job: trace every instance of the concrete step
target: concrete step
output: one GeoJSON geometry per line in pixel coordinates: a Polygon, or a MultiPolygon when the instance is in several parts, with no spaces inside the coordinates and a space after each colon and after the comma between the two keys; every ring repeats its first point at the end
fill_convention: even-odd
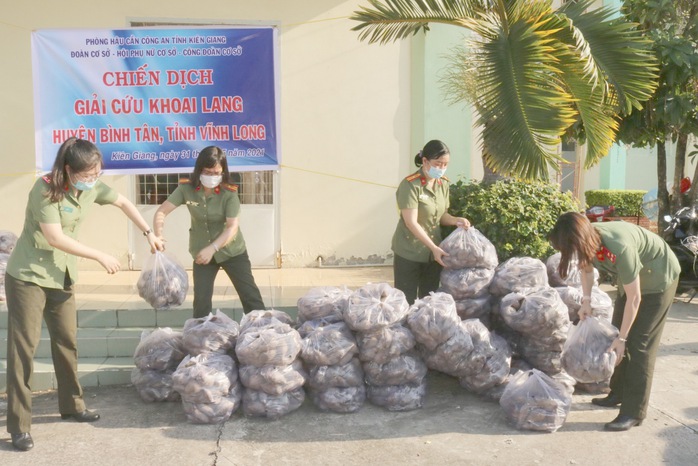
{"type": "MultiPolygon", "coordinates": [[[[132,357],[97,357],[95,358],[80,358],[78,365],[78,376],[83,387],[125,384],[130,383],[130,375],[134,366],[132,357]]],[[[34,371],[32,381],[32,391],[57,389],[56,379],[51,358],[35,358],[34,363],[34,371]]],[[[7,359],[0,359],[0,393],[5,393],[7,385],[7,359]]]]}
{"type": "MultiPolygon", "coordinates": [[[[143,327],[147,328],[154,327],[181,327],[185,321],[193,316],[193,309],[184,307],[161,310],[157,310],[150,308],[118,309],[81,309],[77,311],[78,328],[132,328],[143,327]]],[[[232,318],[239,321],[243,314],[242,308],[223,308],[222,311],[232,318]]],[[[0,309],[0,329],[7,329],[7,309],[0,309]]],[[[45,329],[45,321],[41,324],[45,329]]]]}
{"type": "MultiPolygon", "coordinates": [[[[137,309],[133,310],[78,310],[78,350],[79,354],[78,371],[82,386],[98,386],[130,383],[130,372],[134,368],[133,357],[143,331],[167,327],[180,331],[186,320],[192,317],[193,311],[189,309],[174,309],[162,311],[156,311],[152,309],[137,309]]],[[[32,389],[36,391],[56,388],[55,375],[51,358],[50,341],[47,328],[43,328],[40,343],[35,356],[32,389]]],[[[7,343],[7,327],[0,327],[0,393],[6,393],[7,343]]],[[[225,314],[239,322],[243,314],[241,309],[221,309],[225,314]]],[[[289,313],[295,320],[297,316],[297,307],[281,307],[276,309],[289,313]]],[[[0,312],[1,317],[4,313],[5,323],[7,322],[7,312],[0,312]]]]}

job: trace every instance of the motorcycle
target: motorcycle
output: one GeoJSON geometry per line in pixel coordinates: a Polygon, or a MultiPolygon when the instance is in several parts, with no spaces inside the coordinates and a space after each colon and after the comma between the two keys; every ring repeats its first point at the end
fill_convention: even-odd
{"type": "Polygon", "coordinates": [[[684,207],[679,210],[673,215],[667,215],[663,218],[668,225],[664,232],[664,237],[670,247],[677,257],[681,266],[681,270],[677,294],[690,293],[689,303],[698,292],[698,208],[694,207],[684,207]]]}

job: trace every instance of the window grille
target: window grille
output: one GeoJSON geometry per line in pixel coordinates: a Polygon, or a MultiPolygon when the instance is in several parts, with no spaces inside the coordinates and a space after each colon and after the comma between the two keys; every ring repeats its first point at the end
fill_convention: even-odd
{"type": "MultiPolygon", "coordinates": [[[[232,182],[238,185],[238,194],[242,204],[273,204],[273,171],[257,171],[253,172],[231,173],[232,182]]],[[[191,173],[181,173],[177,174],[137,175],[137,198],[139,204],[148,205],[161,205],[178,185],[181,178],[188,178],[191,173]]]]}

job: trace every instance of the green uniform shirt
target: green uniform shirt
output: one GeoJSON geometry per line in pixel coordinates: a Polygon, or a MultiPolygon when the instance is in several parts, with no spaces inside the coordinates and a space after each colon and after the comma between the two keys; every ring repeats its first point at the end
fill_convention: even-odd
{"type": "Polygon", "coordinates": [[[593,261],[593,265],[600,270],[608,272],[617,276],[619,292],[623,293],[622,285],[627,285],[639,276],[641,292],[645,294],[663,292],[677,279],[680,273],[680,265],[677,258],[666,242],[657,235],[644,228],[622,221],[612,221],[593,224],[601,236],[602,246],[593,261]]]}
{"type": "Polygon", "coordinates": [[[64,234],[76,240],[81,223],[94,204],[104,205],[114,203],[118,197],[118,193],[98,180],[94,188],[90,190],[82,191],[79,198],[74,197],[71,190],[66,192],[63,200],[57,203],[51,202],[45,195],[49,190],[50,177],[46,176],[37,180],[29,194],[23,230],[8,261],[6,273],[19,280],[31,282],[43,287],[63,289],[67,270],[73,284],[78,277],[77,264],[77,256],[59,250],[49,245],[40,228],[40,224],[60,224],[64,234]]]}
{"type": "MultiPolygon", "coordinates": [[[[226,219],[238,217],[240,212],[240,203],[237,191],[237,186],[231,185],[220,185],[210,196],[206,197],[203,188],[195,188],[185,179],[166,200],[177,206],[185,204],[190,212],[191,218],[189,245],[189,251],[194,259],[200,251],[211,244],[225,229],[226,219]]],[[[236,236],[224,247],[214,254],[215,261],[220,262],[243,253],[246,249],[245,241],[239,228],[236,236]]]]}
{"type": "MultiPolygon", "coordinates": [[[[398,209],[418,209],[417,221],[437,246],[442,241],[440,220],[449,207],[449,181],[445,178],[437,179],[434,184],[433,191],[427,188],[427,181],[420,170],[402,180],[396,192],[398,209]]],[[[392,249],[394,253],[406,259],[416,262],[428,262],[433,260],[431,252],[422,242],[409,231],[401,215],[392,240],[392,249]]]]}

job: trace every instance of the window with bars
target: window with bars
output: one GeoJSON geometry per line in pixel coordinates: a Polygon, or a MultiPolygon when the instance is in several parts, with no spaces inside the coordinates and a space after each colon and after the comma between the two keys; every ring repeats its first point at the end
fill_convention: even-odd
{"type": "MultiPolygon", "coordinates": [[[[232,181],[238,185],[238,194],[242,204],[273,204],[273,184],[274,180],[272,171],[259,171],[255,172],[231,172],[232,181]]],[[[162,204],[178,185],[181,178],[188,178],[191,174],[190,173],[168,174],[137,175],[137,198],[139,204],[148,205],[157,205],[162,204]]]]}

